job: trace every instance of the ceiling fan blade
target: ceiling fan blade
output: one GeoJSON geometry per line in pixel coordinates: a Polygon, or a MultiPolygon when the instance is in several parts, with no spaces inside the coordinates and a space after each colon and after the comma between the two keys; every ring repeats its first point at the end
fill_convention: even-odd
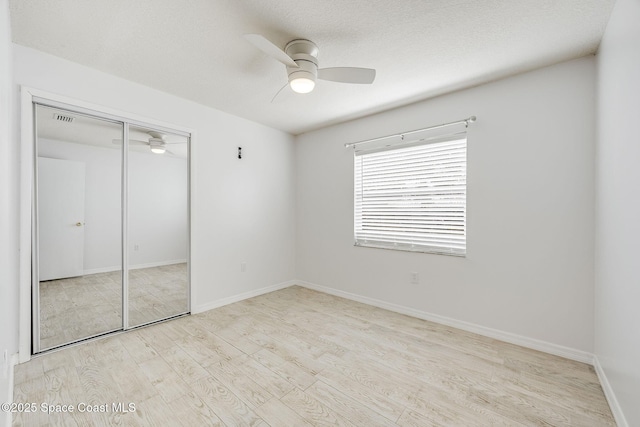
{"type": "Polygon", "coordinates": [[[278,90],[271,100],[270,103],[274,103],[275,99],[280,95],[285,88],[289,86],[289,83],[286,83],[285,85],[280,88],[280,90],[278,90]]]}
{"type": "Polygon", "coordinates": [[[373,69],[352,67],[335,67],[331,68],[318,69],[318,79],[327,80],[336,82],[360,84],[371,84],[374,80],[377,72],[373,69]]]}
{"type": "MultiPolygon", "coordinates": [[[[131,140],[130,138],[129,143],[129,145],[149,145],[149,142],[145,141],[137,140],[131,140]]],[[[118,139],[114,139],[113,138],[112,143],[118,145],[122,145],[122,140],[118,139]]]]}
{"type": "Polygon", "coordinates": [[[248,41],[263,52],[271,57],[288,66],[295,67],[297,68],[298,66],[292,58],[274,44],[267,39],[261,35],[257,34],[245,34],[244,37],[248,41]]]}

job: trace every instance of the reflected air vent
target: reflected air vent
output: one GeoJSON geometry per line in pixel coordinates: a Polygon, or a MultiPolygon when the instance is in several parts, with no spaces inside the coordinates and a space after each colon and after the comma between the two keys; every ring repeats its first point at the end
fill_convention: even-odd
{"type": "Polygon", "coordinates": [[[55,120],[64,122],[69,123],[73,122],[75,119],[75,117],[65,115],[57,113],[54,113],[53,117],[54,119],[55,120]]]}

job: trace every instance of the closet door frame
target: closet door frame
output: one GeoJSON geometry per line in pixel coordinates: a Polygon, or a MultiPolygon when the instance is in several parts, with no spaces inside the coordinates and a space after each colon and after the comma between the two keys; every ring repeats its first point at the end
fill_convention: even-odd
{"type": "Polygon", "coordinates": [[[21,161],[20,184],[20,250],[19,261],[20,265],[19,276],[19,347],[18,362],[22,363],[30,360],[32,355],[32,332],[34,328],[34,321],[37,317],[33,312],[37,307],[33,304],[32,289],[37,278],[37,261],[36,220],[34,210],[36,203],[35,173],[36,161],[35,141],[36,129],[35,104],[58,108],[103,119],[124,123],[124,135],[122,173],[122,253],[123,299],[123,329],[128,330],[128,305],[126,300],[128,268],[127,215],[127,166],[128,131],[130,125],[148,127],[169,133],[182,135],[188,138],[187,173],[187,282],[188,314],[190,313],[193,299],[193,288],[191,284],[191,182],[191,162],[192,148],[195,138],[195,132],[189,128],[140,116],[21,85],[20,148],[21,161]]]}

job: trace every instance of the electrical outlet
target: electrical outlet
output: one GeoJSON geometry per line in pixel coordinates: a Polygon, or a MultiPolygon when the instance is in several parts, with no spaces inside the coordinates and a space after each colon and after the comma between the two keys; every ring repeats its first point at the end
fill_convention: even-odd
{"type": "Polygon", "coordinates": [[[411,272],[411,276],[410,281],[411,284],[419,284],[419,273],[417,272],[411,272]]]}
{"type": "Polygon", "coordinates": [[[138,251],[139,250],[139,246],[140,245],[136,244],[134,246],[134,251],[138,251]]]}
{"type": "Polygon", "coordinates": [[[240,267],[240,271],[244,273],[247,269],[246,262],[241,262],[240,267]]]}

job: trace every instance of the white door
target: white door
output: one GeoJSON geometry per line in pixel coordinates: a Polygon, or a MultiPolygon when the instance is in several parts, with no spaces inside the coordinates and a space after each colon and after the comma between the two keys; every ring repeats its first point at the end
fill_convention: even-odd
{"type": "Polygon", "coordinates": [[[84,227],[85,183],[85,164],[81,162],[38,157],[38,209],[39,281],[51,280],[69,277],[83,276],[84,265],[84,227]]]}

